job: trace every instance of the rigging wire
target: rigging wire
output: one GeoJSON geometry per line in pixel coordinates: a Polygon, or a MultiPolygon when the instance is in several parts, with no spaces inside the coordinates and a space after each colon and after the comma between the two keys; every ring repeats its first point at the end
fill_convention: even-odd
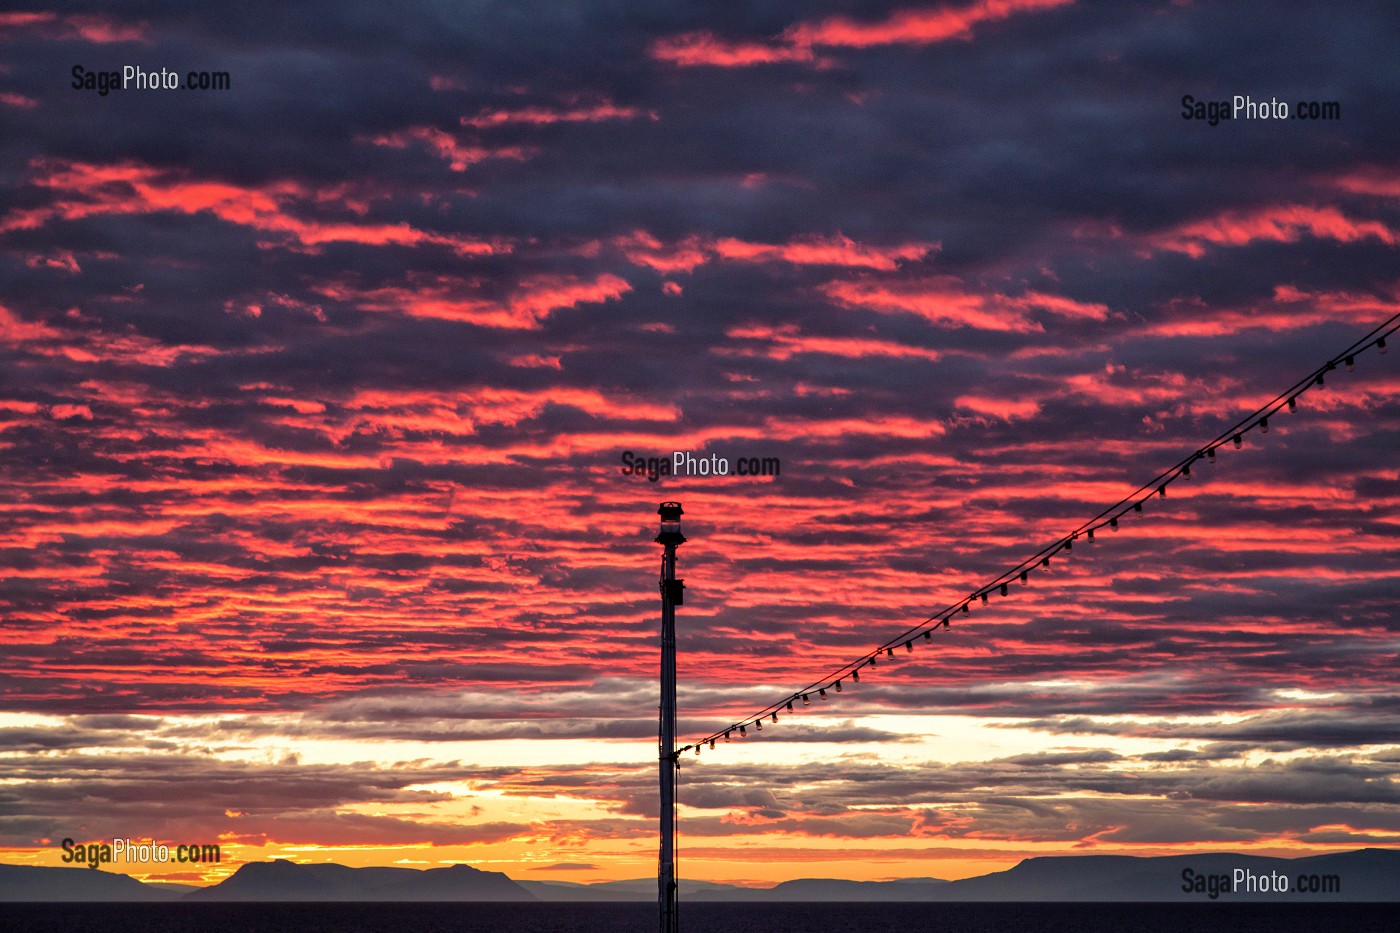
{"type": "Polygon", "coordinates": [[[1326,377],[1341,365],[1351,373],[1357,356],[1373,348],[1383,355],[1387,350],[1386,338],[1400,329],[1400,313],[1397,313],[1264,404],[1113,504],[986,583],[850,663],[746,717],[672,752],[673,760],[688,750],[699,756],[703,745],[713,750],[717,741],[729,741],[733,733],[745,738],[751,725],[759,732],[765,719],[778,724],[781,712],[793,713],[798,700],[808,707],[814,695],[824,701],[830,691],[843,693],[843,681],[859,682],[861,668],[876,668],[881,655],[892,661],[899,646],[912,653],[915,638],[931,641],[933,630],[949,627],[955,614],[968,613],[975,602],[988,603],[991,593],[1009,597],[1012,586],[1028,584],[1030,574],[1050,569],[1052,558],[1072,551],[1075,541],[1095,542],[1095,532],[1107,527],[1115,531],[1124,515],[1143,512],[1143,503],[1155,496],[1165,499],[1168,485],[1178,478],[1190,479],[1192,466],[1200,461],[1214,463],[1217,450],[1227,445],[1241,449],[1244,436],[1254,429],[1269,433],[1269,418],[1284,409],[1296,412],[1299,396],[1313,388],[1325,386],[1326,377]]]}

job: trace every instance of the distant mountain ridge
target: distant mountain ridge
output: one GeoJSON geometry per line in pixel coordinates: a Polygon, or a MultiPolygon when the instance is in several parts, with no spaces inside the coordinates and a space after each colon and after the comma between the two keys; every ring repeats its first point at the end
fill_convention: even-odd
{"type": "Polygon", "coordinates": [[[175,899],[180,895],[144,884],[129,876],[84,868],[27,866],[0,864],[0,902],[128,901],[158,901],[175,899]]]}
{"type": "Polygon", "coordinates": [[[462,864],[427,870],[391,867],[354,868],[331,863],[305,865],[282,860],[244,864],[231,876],[218,884],[182,896],[182,900],[230,901],[527,901],[536,899],[528,891],[503,873],[486,871],[462,864]]]}
{"type": "MultiPolygon", "coordinates": [[[[1400,901],[1400,850],[1370,849],[1291,859],[1223,853],[1152,857],[1112,855],[1056,856],[1025,859],[1010,870],[954,881],[924,878],[879,882],[832,879],[797,879],[760,890],[697,880],[679,882],[683,902],[828,902],[1067,901],[1071,902],[1266,901],[1400,901]],[[1256,881],[1286,879],[1288,892],[1231,890],[1236,872],[1245,873],[1256,881]],[[1296,891],[1299,882],[1317,889],[1296,891]]],[[[354,868],[331,863],[302,864],[278,860],[245,864],[219,884],[187,891],[178,885],[146,884],[116,873],[87,869],[0,865],[0,902],[124,901],[299,902],[381,901],[518,902],[650,901],[656,898],[654,878],[589,884],[555,881],[515,881],[504,874],[461,865],[431,869],[388,867],[354,868]]]]}

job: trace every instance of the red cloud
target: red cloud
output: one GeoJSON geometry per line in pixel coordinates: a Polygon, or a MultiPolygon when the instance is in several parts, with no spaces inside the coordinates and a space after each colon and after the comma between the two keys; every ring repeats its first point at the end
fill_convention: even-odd
{"type": "Polygon", "coordinates": [[[909,243],[887,248],[874,247],[860,244],[843,235],[832,238],[814,237],[792,241],[786,244],[768,244],[748,242],[732,238],[721,238],[714,243],[714,250],[722,258],[735,261],[756,262],[781,261],[796,265],[832,265],[887,270],[895,270],[899,261],[921,259],[938,248],[936,243],[909,243]]]}
{"type": "Polygon", "coordinates": [[[970,394],[960,396],[955,399],[955,406],[1001,419],[1024,418],[1034,416],[1040,411],[1040,404],[1032,399],[1016,399],[970,394]]]}
{"type": "Polygon", "coordinates": [[[645,231],[639,230],[627,236],[613,239],[612,244],[621,250],[629,261],[664,273],[689,272],[701,265],[714,260],[747,263],[783,262],[793,265],[824,265],[892,271],[902,262],[920,260],[939,249],[938,243],[917,242],[880,246],[859,243],[843,235],[828,237],[816,235],[796,238],[786,243],[773,244],[747,241],[732,237],[708,238],[693,236],[667,244],[645,231]]]}
{"type": "Polygon", "coordinates": [[[980,0],[967,6],[898,11],[879,21],[864,24],[845,17],[832,17],[816,22],[797,23],[783,32],[774,43],[746,41],[727,42],[708,32],[688,33],[656,41],[650,51],[653,58],[681,67],[743,67],[781,62],[822,63],[814,51],[815,47],[842,48],[864,48],[893,44],[926,45],[970,37],[976,25],[1010,18],[1018,13],[1039,11],[1069,4],[1074,0],[980,0]]]}
{"type": "Polygon", "coordinates": [[[926,45],[970,36],[975,25],[1003,20],[1018,13],[1033,12],[1070,4],[1074,0],[981,0],[964,7],[941,7],[929,10],[909,10],[897,12],[876,23],[858,23],[844,17],[832,17],[817,23],[798,24],[783,33],[788,41],[799,46],[827,46],[860,48],[892,44],[926,45]]]}
{"type": "Polygon", "coordinates": [[[431,233],[403,223],[376,224],[314,221],[299,216],[291,209],[322,201],[321,193],[290,180],[252,188],[222,182],[195,179],[132,162],[104,165],[70,162],[40,163],[33,184],[55,191],[55,200],[43,207],[18,210],[0,219],[0,232],[40,227],[54,219],[77,220],[91,216],[147,214],[169,211],[187,214],[209,213],[227,222],[278,235],[305,249],[312,249],[329,242],[411,246],[429,244],[449,246],[459,254],[488,254],[510,250],[507,246],[454,235],[431,233]]]}
{"type": "Polygon", "coordinates": [[[115,362],[157,367],[168,366],[178,361],[211,357],[219,353],[214,348],[200,345],[169,344],[132,332],[111,333],[87,328],[68,329],[37,322],[25,321],[0,304],[0,344],[20,348],[29,354],[81,363],[115,362]]]}
{"type": "Polygon", "coordinates": [[[1400,302],[1394,294],[1388,297],[1358,292],[1306,292],[1291,285],[1276,285],[1272,299],[1243,307],[1209,307],[1198,299],[1188,299],[1168,304],[1165,309],[1171,312],[1166,318],[1143,326],[1141,333],[1163,336],[1223,336],[1249,330],[1279,331],[1337,321],[1360,324],[1373,321],[1382,314],[1393,314],[1400,309],[1400,302]]]}
{"type": "Polygon", "coordinates": [[[46,268],[59,269],[72,274],[77,274],[82,271],[73,253],[67,250],[60,250],[48,255],[42,255],[34,254],[26,257],[25,262],[29,268],[46,268]]]}
{"type": "Polygon", "coordinates": [[[970,291],[959,279],[945,276],[903,281],[862,280],[829,282],[821,288],[822,292],[837,304],[884,313],[913,313],[935,324],[988,330],[1029,332],[1042,330],[1041,325],[1028,316],[1028,312],[1038,310],[1063,317],[1105,319],[1109,313],[1107,306],[1038,292],[1030,292],[1014,297],[994,293],[986,294],[970,291]]]}
{"type": "Polygon", "coordinates": [[[1255,241],[1296,242],[1305,236],[1351,243],[1366,238],[1375,238],[1388,245],[1397,245],[1397,234],[1380,221],[1356,220],[1346,216],[1338,208],[1301,205],[1279,205],[1248,211],[1226,212],[1210,219],[1188,223],[1150,239],[1150,245],[1156,248],[1186,253],[1195,258],[1202,256],[1207,246],[1243,246],[1255,241]]]}
{"type": "Polygon", "coordinates": [[[78,39],[99,44],[145,41],[146,25],[123,23],[110,17],[94,14],[77,14],[60,17],[57,13],[46,12],[20,12],[0,14],[0,30],[24,30],[32,32],[45,39],[62,40],[78,39]]]}
{"type": "Polygon", "coordinates": [[[941,355],[937,351],[895,342],[868,338],[824,337],[801,334],[797,325],[774,327],[758,325],[729,328],[725,335],[731,339],[750,342],[761,342],[764,346],[737,348],[716,348],[713,352],[729,356],[761,356],[782,361],[800,354],[824,354],[849,358],[886,357],[937,360],[941,355]]]}
{"type": "Polygon", "coordinates": [[[509,358],[510,365],[523,368],[548,368],[556,370],[562,370],[561,358],[556,355],[525,354],[509,358]]]}
{"type": "Polygon", "coordinates": [[[1340,189],[1354,193],[1394,198],[1400,198],[1400,171],[1393,167],[1375,166],[1364,166],[1331,180],[1331,184],[1340,189]]]}
{"type": "Polygon", "coordinates": [[[507,299],[497,300],[470,294],[465,284],[457,280],[439,280],[403,287],[387,287],[361,291],[343,286],[323,286],[318,291],[330,297],[351,303],[362,310],[399,312],[415,317],[451,320],[504,329],[537,329],[542,321],[554,311],[589,303],[600,303],[619,298],[633,289],[626,280],[611,274],[601,274],[590,280],[581,280],[572,276],[539,276],[523,281],[507,299]]]}
{"type": "Polygon", "coordinates": [[[417,142],[424,144],[449,163],[451,170],[460,172],[475,164],[488,159],[510,159],[522,161],[529,157],[529,152],[523,147],[505,147],[491,148],[463,143],[451,134],[433,127],[422,126],[410,128],[396,133],[373,137],[370,141],[375,145],[393,148],[405,148],[412,143],[417,142]]]}
{"type": "Polygon", "coordinates": [[[766,44],[755,42],[727,42],[708,32],[700,31],[662,39],[653,44],[649,52],[654,59],[682,67],[708,66],[717,67],[747,67],[760,64],[794,61],[811,62],[815,56],[810,48],[766,44]]]}
{"type": "MultiPolygon", "coordinates": [[[[545,125],[563,122],[596,122],[632,119],[642,114],[636,107],[620,107],[608,99],[596,103],[557,109],[536,106],[514,109],[484,110],[472,117],[461,117],[461,125],[479,128],[485,128],[514,123],[533,125],[545,125]]],[[[646,112],[653,121],[659,118],[655,112],[646,112]]]]}
{"type": "Polygon", "coordinates": [[[0,305],[0,344],[15,346],[25,342],[55,340],[64,336],[63,332],[44,324],[25,321],[17,316],[3,305],[0,305]]]}
{"type": "Polygon", "coordinates": [[[693,236],[671,244],[665,244],[647,232],[639,230],[629,235],[613,239],[612,244],[620,250],[627,259],[635,265],[645,266],[662,273],[689,272],[708,261],[707,249],[701,238],[693,236]]]}
{"type": "Polygon", "coordinates": [[[538,415],[548,405],[567,406],[600,418],[668,422],[679,416],[675,406],[613,396],[594,389],[555,387],[534,391],[486,388],[448,393],[367,390],[358,392],[344,404],[346,409],[358,413],[355,417],[373,417],[377,423],[421,427],[425,414],[454,430],[470,432],[474,424],[494,424],[512,426],[538,415]]]}

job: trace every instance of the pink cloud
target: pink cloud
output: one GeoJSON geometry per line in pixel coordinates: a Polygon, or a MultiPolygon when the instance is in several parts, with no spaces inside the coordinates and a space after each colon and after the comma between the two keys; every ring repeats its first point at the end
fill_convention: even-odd
{"type": "Polygon", "coordinates": [[[429,84],[432,90],[439,92],[450,91],[465,91],[468,87],[467,83],[461,78],[444,75],[434,75],[430,77],[429,84]]]}
{"type": "Polygon", "coordinates": [[[1226,212],[1205,220],[1186,223],[1170,231],[1150,238],[1149,243],[1154,248],[1186,253],[1194,258],[1203,256],[1208,246],[1242,246],[1259,241],[1295,243],[1306,236],[1349,243],[1372,237],[1392,246],[1397,244],[1397,233],[1379,221],[1353,219],[1334,207],[1316,207],[1295,204],[1271,206],[1248,211],[1226,212]]]}
{"type": "Polygon", "coordinates": [[[749,325],[730,328],[725,335],[732,340],[743,341],[745,346],[716,348],[713,352],[729,356],[761,356],[782,361],[800,354],[824,354],[848,358],[884,357],[936,360],[942,355],[934,350],[895,342],[870,338],[828,337],[801,334],[797,325],[785,325],[778,327],[759,325],[749,325]]]}
{"type": "Polygon", "coordinates": [[[897,44],[921,46],[970,37],[978,25],[1004,20],[1021,13],[1036,12],[1066,5],[1074,0],[979,0],[966,6],[897,11],[878,21],[864,23],[840,16],[792,25],[773,42],[726,41],[709,32],[693,32],[658,40],[650,49],[653,58],[681,67],[706,66],[732,68],[784,62],[823,64],[815,48],[865,48],[897,44]]]}
{"type": "Polygon", "coordinates": [[[801,23],[783,33],[786,40],[799,47],[822,46],[857,48],[896,44],[925,45],[970,37],[975,27],[981,24],[1004,20],[1020,13],[1036,12],[1070,4],[1074,0],[980,0],[967,6],[897,11],[884,19],[871,23],[860,23],[844,17],[832,17],[816,23],[801,23]]]}
{"type": "MultiPolygon", "coordinates": [[[[631,120],[643,114],[638,108],[619,106],[608,99],[590,104],[582,104],[563,108],[529,107],[510,109],[484,110],[472,117],[461,117],[461,125],[479,128],[487,128],[509,124],[546,125],[564,122],[601,122],[611,120],[631,120]]],[[[659,118],[655,112],[647,111],[645,115],[654,120],[659,118]]]]}
{"type": "Polygon", "coordinates": [[[828,282],[820,288],[824,295],[839,305],[885,313],[911,313],[939,325],[989,330],[1030,332],[1042,330],[1042,326],[1028,315],[1034,310],[1062,317],[1102,320],[1110,314],[1107,306],[1034,291],[1015,296],[971,291],[958,279],[947,276],[896,281],[867,279],[828,282]]]}
{"type": "Polygon", "coordinates": [[[843,235],[828,236],[814,235],[799,237],[784,243],[766,243],[742,240],[734,237],[708,238],[692,236],[665,244],[647,231],[639,230],[625,236],[612,239],[612,243],[633,264],[642,265],[663,273],[689,272],[701,265],[718,260],[741,263],[786,263],[792,265],[822,265],[892,271],[904,262],[922,260],[939,249],[939,243],[913,242],[883,246],[860,243],[843,235]]]}
{"type": "Polygon", "coordinates": [[[75,14],[63,16],[48,11],[40,12],[17,12],[0,14],[0,30],[29,31],[45,39],[60,40],[78,39],[99,44],[146,41],[146,24],[123,23],[111,17],[98,14],[75,14]]]}
{"type": "Polygon", "coordinates": [[[379,223],[324,222],[302,218],[294,209],[321,202],[321,193],[290,180],[257,187],[244,187],[221,181],[200,180],[131,162],[104,165],[39,161],[32,184],[55,191],[55,200],[46,206],[17,210],[0,219],[0,232],[38,228],[54,220],[78,220],[91,216],[147,214],[171,211],[187,214],[209,213],[224,221],[274,235],[309,250],[334,241],[380,246],[444,245],[463,255],[479,255],[510,251],[508,245],[422,230],[405,223],[379,223]]]}
{"type": "Polygon", "coordinates": [[[50,255],[31,255],[26,257],[25,264],[31,268],[48,268],[59,269],[74,274],[80,273],[81,269],[76,259],[71,251],[62,250],[50,255]]]}
{"type": "Polygon", "coordinates": [[[393,148],[405,148],[416,142],[425,145],[448,163],[453,171],[461,172],[473,165],[488,159],[510,159],[523,162],[529,155],[528,150],[520,146],[491,148],[462,142],[453,135],[434,127],[420,126],[389,134],[373,137],[370,141],[375,145],[393,148]]]}
{"type": "Polygon", "coordinates": [[[970,394],[957,397],[954,403],[957,407],[967,409],[977,413],[1007,420],[1035,416],[1040,410],[1040,403],[1030,399],[1014,399],[981,395],[970,394]]]}
{"type": "Polygon", "coordinates": [[[562,370],[561,357],[553,355],[527,354],[511,357],[509,361],[510,365],[522,368],[548,368],[556,370],[562,370]]]}
{"type": "Polygon", "coordinates": [[[55,420],[79,419],[91,421],[93,418],[93,414],[89,406],[84,404],[58,404],[51,407],[50,416],[55,420]]]}
{"type": "Polygon", "coordinates": [[[617,299],[633,289],[626,280],[611,274],[601,274],[591,279],[552,275],[538,276],[525,280],[504,301],[472,295],[470,287],[461,281],[448,279],[418,282],[409,286],[362,290],[341,286],[323,286],[318,290],[329,297],[348,302],[363,310],[403,313],[413,317],[443,319],[504,329],[536,329],[555,311],[617,299]]]}
{"type": "Polygon", "coordinates": [[[811,62],[815,57],[812,49],[788,45],[771,45],[759,42],[727,42],[706,31],[699,31],[661,39],[652,44],[650,54],[654,59],[682,67],[710,66],[732,68],[784,62],[811,62]]]}
{"type": "Polygon", "coordinates": [[[1282,331],[1334,321],[1361,324],[1400,310],[1400,295],[1382,296],[1361,292],[1327,291],[1305,291],[1287,283],[1275,286],[1272,298],[1245,307],[1211,307],[1196,299],[1183,299],[1165,306],[1170,315],[1141,327],[1141,333],[1163,336],[1222,336],[1250,330],[1282,331]]]}
{"type": "Polygon", "coordinates": [[[612,244],[621,251],[626,258],[635,265],[645,266],[662,273],[689,272],[708,261],[709,256],[705,245],[699,237],[694,236],[666,245],[645,231],[640,230],[612,240],[612,244]]]}
{"type": "Polygon", "coordinates": [[[0,304],[0,342],[10,345],[15,345],[32,341],[56,340],[64,336],[62,331],[41,323],[26,321],[4,306],[0,304]]]}
{"type": "Polygon", "coordinates": [[[713,247],[716,254],[723,259],[745,262],[759,262],[780,261],[795,265],[828,265],[890,270],[897,268],[899,262],[918,260],[937,250],[938,245],[933,243],[910,243],[884,248],[860,244],[847,237],[839,235],[831,238],[813,237],[795,240],[785,244],[769,244],[749,242],[731,238],[716,239],[713,247]]]}
{"type": "Polygon", "coordinates": [[[1330,181],[1332,185],[1348,192],[1392,198],[1400,198],[1400,171],[1393,167],[1377,166],[1366,166],[1357,168],[1330,181]]]}

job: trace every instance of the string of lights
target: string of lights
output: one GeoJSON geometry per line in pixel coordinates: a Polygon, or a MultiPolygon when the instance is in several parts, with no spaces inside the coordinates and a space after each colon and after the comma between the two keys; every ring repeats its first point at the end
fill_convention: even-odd
{"type": "Polygon", "coordinates": [[[1400,313],[1395,314],[1260,407],[1091,518],[956,601],[847,664],[754,713],[673,752],[674,758],[689,750],[698,756],[705,745],[713,750],[717,741],[729,741],[733,735],[748,737],[750,727],[757,732],[780,721],[780,714],[794,713],[798,703],[807,708],[814,698],[825,701],[831,693],[844,693],[844,683],[860,683],[862,669],[876,669],[882,657],[893,662],[898,647],[912,653],[917,638],[931,643],[934,630],[948,627],[957,615],[969,613],[975,603],[988,604],[991,595],[1010,596],[1013,587],[1027,585],[1031,574],[1049,570],[1055,557],[1072,554],[1075,544],[1091,544],[1105,527],[1115,532],[1125,515],[1143,513],[1144,503],[1155,497],[1166,498],[1168,486],[1177,479],[1191,480],[1193,467],[1201,462],[1214,463],[1220,448],[1242,448],[1244,436],[1255,429],[1268,434],[1271,419],[1284,410],[1297,411],[1299,398],[1307,391],[1325,386],[1327,377],[1342,366],[1350,373],[1358,356],[1373,348],[1383,355],[1387,348],[1386,339],[1400,329],[1400,313]]]}

